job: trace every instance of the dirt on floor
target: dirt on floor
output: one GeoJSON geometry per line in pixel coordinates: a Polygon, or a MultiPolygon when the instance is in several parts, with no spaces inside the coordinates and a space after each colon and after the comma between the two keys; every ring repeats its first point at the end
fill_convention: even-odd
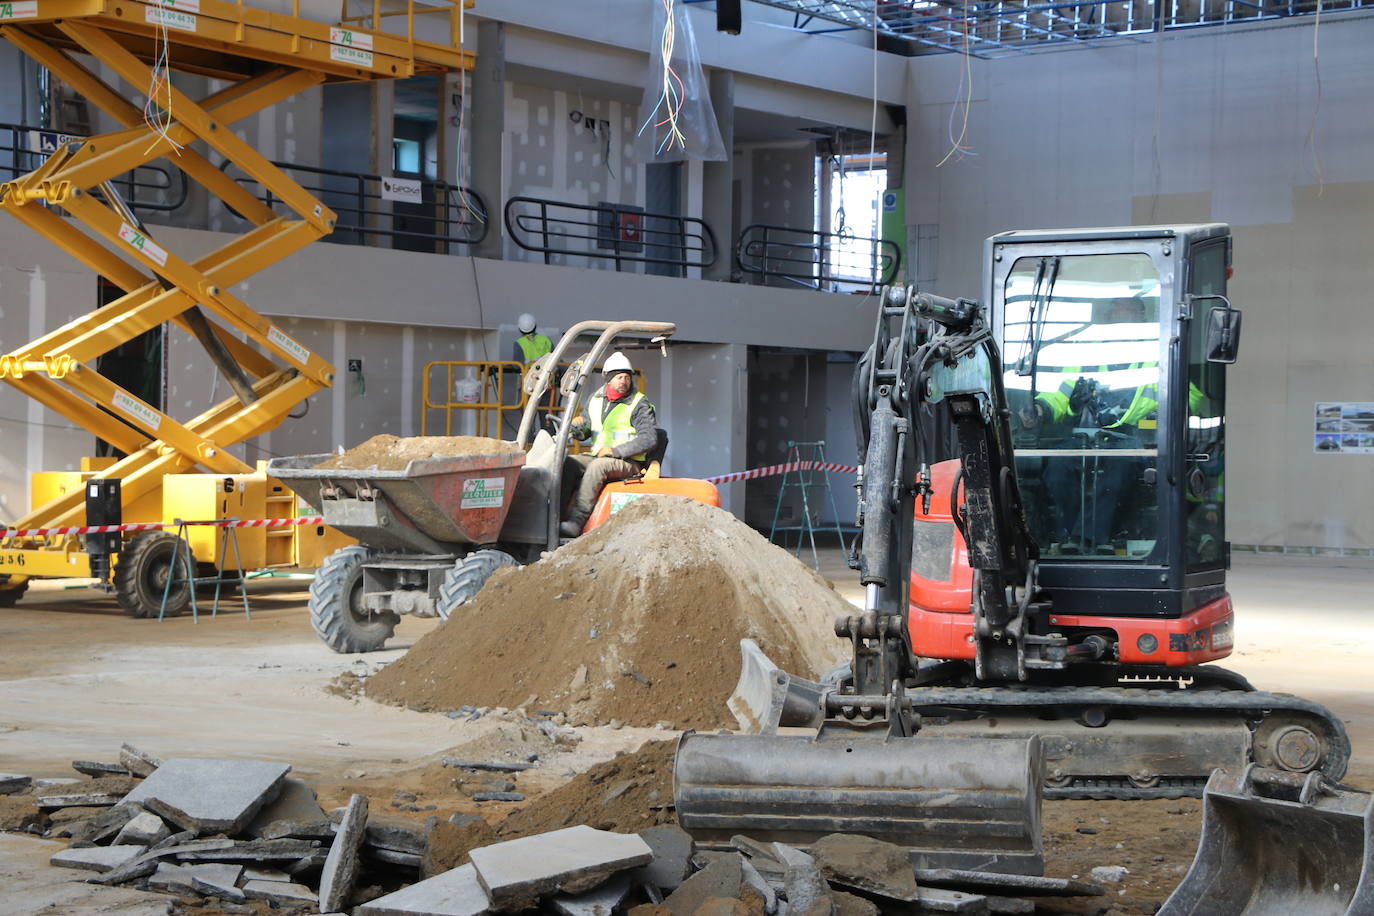
{"type": "Polygon", "coordinates": [[[739,639],[752,638],[782,669],[813,677],[830,668],[844,647],[833,635],[833,620],[854,610],[824,578],[722,510],[677,497],[646,497],[633,502],[603,525],[531,566],[499,570],[473,601],[365,684],[367,698],[423,710],[446,711],[470,705],[564,712],[573,724],[670,725],[677,728],[710,728],[735,724],[724,704],[739,678],[739,639]]]}
{"type": "Polygon", "coordinates": [[[413,460],[437,457],[454,457],[491,454],[497,455],[521,451],[516,443],[491,438],[471,436],[443,437],[399,437],[388,434],[378,434],[351,449],[316,466],[319,469],[402,470],[413,460]]]}

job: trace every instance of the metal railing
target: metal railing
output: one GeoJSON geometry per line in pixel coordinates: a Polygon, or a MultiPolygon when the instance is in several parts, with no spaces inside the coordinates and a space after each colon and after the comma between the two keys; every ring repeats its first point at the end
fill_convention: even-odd
{"type": "Polygon", "coordinates": [[[820,290],[843,291],[873,289],[891,282],[901,266],[901,250],[893,241],[754,223],[741,232],[736,247],[736,263],[743,272],[782,280],[820,290]]]}
{"type": "MultiPolygon", "coordinates": [[[[155,165],[143,165],[112,180],[127,205],[137,212],[169,212],[178,209],[186,202],[189,186],[187,177],[180,169],[155,165]]],[[[69,140],[85,140],[84,136],[18,124],[0,123],[0,181],[9,181],[30,173],[44,162],[62,142],[69,140]]]]}
{"type": "MultiPolygon", "coordinates": [[[[447,254],[452,246],[477,244],[487,236],[488,216],[485,202],[473,189],[431,180],[409,180],[278,162],[273,162],[337,213],[335,231],[322,240],[347,244],[376,245],[376,239],[389,240],[393,248],[447,254]],[[397,200],[396,195],[411,192],[418,187],[418,201],[397,200]]],[[[239,174],[234,179],[252,190],[268,207],[281,203],[250,177],[239,174]]],[[[228,161],[221,168],[230,168],[228,161]]]]}
{"type": "Polygon", "coordinates": [[[626,264],[639,263],[672,267],[682,276],[687,268],[711,267],[717,257],[715,234],[705,222],[697,218],[642,211],[638,208],[617,204],[581,205],[529,197],[512,197],[506,202],[504,215],[509,237],[522,249],[542,254],[547,265],[555,255],[614,261],[617,270],[623,270],[626,264]]]}

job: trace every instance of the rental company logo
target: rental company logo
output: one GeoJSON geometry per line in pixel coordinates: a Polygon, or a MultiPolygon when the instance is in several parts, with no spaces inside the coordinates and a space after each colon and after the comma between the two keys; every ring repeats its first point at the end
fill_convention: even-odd
{"type": "Polygon", "coordinates": [[[0,2],[0,21],[25,18],[35,18],[37,14],[37,0],[12,0],[12,2],[0,2]]]}
{"type": "Polygon", "coordinates": [[[168,258],[168,252],[155,243],[145,235],[125,222],[119,230],[119,238],[159,266],[165,266],[168,258]]]}
{"type": "Polygon", "coordinates": [[[504,504],[505,482],[503,478],[471,478],[463,482],[460,504],[460,509],[499,508],[504,504]]]}
{"type": "Polygon", "coordinates": [[[343,28],[330,27],[331,59],[344,63],[367,67],[373,66],[373,38],[371,34],[343,28]]]}

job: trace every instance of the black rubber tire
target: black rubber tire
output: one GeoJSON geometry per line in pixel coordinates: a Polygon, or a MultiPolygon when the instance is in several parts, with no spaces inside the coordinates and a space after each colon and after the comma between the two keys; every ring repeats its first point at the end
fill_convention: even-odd
{"type": "Polygon", "coordinates": [[[450,568],[441,586],[437,607],[440,618],[446,621],[452,613],[477,594],[496,570],[503,567],[520,565],[515,558],[501,550],[484,549],[473,552],[450,568]]]}
{"type": "Polygon", "coordinates": [[[312,627],[324,643],[337,653],[348,654],[380,650],[394,632],[400,617],[394,614],[369,614],[362,609],[363,565],[372,553],[367,547],[351,545],[339,549],[329,556],[317,571],[310,589],[309,607],[312,627]]]}
{"type": "MultiPolygon", "coordinates": [[[[24,579],[21,583],[13,587],[0,587],[0,608],[13,608],[27,590],[29,585],[28,579],[24,579]]],[[[12,578],[8,575],[3,575],[0,579],[0,586],[6,585],[12,578]]]]}
{"type": "MultiPolygon", "coordinates": [[[[177,535],[164,531],[138,533],[127,542],[118,553],[113,579],[116,599],[127,614],[136,618],[157,618],[162,610],[163,596],[174,558],[178,555],[185,557],[185,541],[177,535]]],[[[191,586],[185,581],[173,583],[167,595],[165,615],[181,614],[190,604],[191,586]]],[[[178,574],[184,579],[189,575],[184,565],[178,566],[178,574]]],[[[190,575],[194,575],[195,561],[192,556],[190,575]]]]}

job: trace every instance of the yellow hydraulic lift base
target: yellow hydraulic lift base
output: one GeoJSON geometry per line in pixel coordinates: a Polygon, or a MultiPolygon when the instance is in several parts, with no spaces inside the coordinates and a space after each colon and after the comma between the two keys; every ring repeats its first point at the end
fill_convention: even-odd
{"type": "MultiPolygon", "coordinates": [[[[127,454],[122,460],[85,459],[81,474],[35,474],[33,512],[11,524],[11,530],[79,526],[85,522],[85,478],[120,478],[124,523],[214,518],[269,518],[295,514],[292,493],[231,454],[228,447],[277,427],[298,403],[333,382],[334,369],[227,290],[334,229],[335,213],[233,133],[231,125],[307,88],[325,82],[400,78],[472,68],[473,56],[461,50],[462,0],[372,2],[371,12],[329,23],[299,17],[299,0],[293,0],[291,15],[219,0],[0,0],[0,34],[120,123],[126,129],[63,144],[34,172],[0,186],[0,207],[126,292],[122,297],[0,358],[0,378],[127,454]],[[168,321],[197,338],[235,395],[191,420],[177,421],[95,371],[99,356],[168,321]],[[166,249],[121,200],[110,180],[161,156],[174,164],[256,227],[210,254],[189,261],[166,249]],[[280,216],[190,145],[198,140],[237,166],[291,212],[280,216]],[[86,53],[133,87],[150,87],[149,116],[75,58],[70,52],[86,53]],[[166,68],[231,81],[228,87],[198,102],[171,87],[166,68]],[[447,16],[444,44],[415,39],[416,16],[447,16]]],[[[14,605],[32,577],[88,577],[93,568],[80,535],[6,537],[0,541],[0,606],[14,605]]],[[[121,604],[133,616],[157,616],[177,538],[169,532],[142,532],[124,541],[115,560],[114,585],[121,604]]],[[[306,538],[294,527],[242,530],[243,569],[299,563],[306,538]]],[[[220,528],[192,528],[191,547],[201,563],[217,558],[220,528]]]]}

